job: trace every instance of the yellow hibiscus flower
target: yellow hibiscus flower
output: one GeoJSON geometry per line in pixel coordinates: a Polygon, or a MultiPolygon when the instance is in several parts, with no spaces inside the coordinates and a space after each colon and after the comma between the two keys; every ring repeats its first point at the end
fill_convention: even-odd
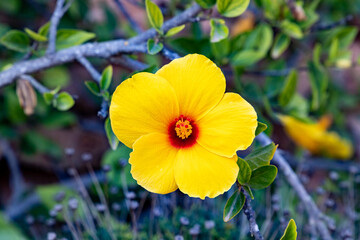
{"type": "Polygon", "coordinates": [[[134,151],[130,154],[131,173],[134,179],[143,187],[151,192],[162,194],[170,193],[178,189],[192,197],[215,197],[230,189],[236,180],[238,171],[236,151],[248,148],[254,140],[257,123],[257,115],[253,107],[240,96],[234,93],[225,93],[226,83],[224,75],[214,63],[203,55],[192,54],[175,60],[164,66],[155,74],[147,73],[138,73],[121,83],[117,88],[113,95],[110,107],[110,119],[113,130],[118,139],[134,151]]]}
{"type": "Polygon", "coordinates": [[[337,133],[333,132],[328,132],[327,130],[331,123],[331,119],[326,116],[322,118],[316,123],[307,123],[300,121],[295,118],[289,116],[279,115],[280,120],[285,128],[285,130],[291,139],[297,144],[308,150],[310,152],[315,155],[323,155],[329,157],[341,159],[347,159],[351,157],[353,153],[353,148],[351,143],[347,140],[340,137],[337,133]]]}

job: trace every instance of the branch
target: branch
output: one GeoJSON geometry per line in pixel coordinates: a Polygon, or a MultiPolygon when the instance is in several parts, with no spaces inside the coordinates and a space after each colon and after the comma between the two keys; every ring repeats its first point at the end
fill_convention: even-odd
{"type": "Polygon", "coordinates": [[[117,6],[126,19],[127,19],[130,24],[133,30],[134,29],[137,33],[141,33],[142,31],[142,30],[139,26],[132,18],[120,0],[114,0],[117,6]]]}
{"type": "Polygon", "coordinates": [[[254,235],[255,240],[264,240],[264,239],[261,233],[258,225],[256,221],[255,211],[252,208],[251,203],[251,199],[247,193],[245,192],[243,188],[242,187],[241,191],[245,196],[245,203],[243,207],[243,211],[247,218],[249,222],[250,228],[250,232],[253,237],[254,235]]]}
{"type": "MultiPolygon", "coordinates": [[[[10,68],[0,73],[0,87],[4,86],[13,82],[18,77],[24,74],[29,74],[51,67],[69,62],[71,62],[80,56],[85,57],[92,57],[107,58],[122,53],[147,53],[147,48],[146,41],[150,38],[156,37],[157,33],[156,29],[150,29],[128,40],[113,40],[100,43],[89,43],[73,47],[59,51],[50,56],[46,56],[31,60],[21,62],[15,64],[10,68]]],[[[174,27],[187,23],[191,17],[195,16],[203,9],[195,3],[194,5],[182,13],[165,22],[162,29],[165,32],[174,27]]]]}
{"type": "MultiPolygon", "coordinates": [[[[288,182],[296,193],[305,206],[307,212],[309,216],[315,220],[314,223],[323,240],[331,240],[332,238],[327,227],[328,226],[333,226],[334,221],[330,218],[325,215],[321,212],[313,201],[310,195],[309,195],[297,176],[281,153],[278,151],[276,151],[272,160],[279,168],[283,173],[288,182]]],[[[272,142],[268,136],[261,132],[256,138],[260,143],[260,144],[264,146],[269,144],[272,142]]]]}
{"type": "Polygon", "coordinates": [[[49,36],[49,40],[48,47],[46,53],[48,55],[55,53],[56,47],[56,42],[57,28],[61,18],[65,12],[64,13],[63,8],[65,1],[66,0],[57,0],[55,9],[51,18],[50,23],[49,36]]]}

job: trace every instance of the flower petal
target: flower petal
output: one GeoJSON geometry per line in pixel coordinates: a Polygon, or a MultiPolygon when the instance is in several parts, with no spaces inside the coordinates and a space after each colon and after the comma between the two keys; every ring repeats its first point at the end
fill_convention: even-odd
{"type": "Polygon", "coordinates": [[[211,152],[227,157],[231,157],[235,154],[237,150],[246,150],[251,144],[255,137],[255,131],[257,127],[257,115],[253,107],[239,95],[234,93],[226,93],[218,105],[197,122],[199,129],[199,136],[197,140],[198,143],[211,152]]]}
{"type": "Polygon", "coordinates": [[[239,169],[236,162],[237,156],[235,155],[231,158],[223,157],[210,152],[198,144],[195,144],[193,147],[179,150],[175,164],[175,180],[179,188],[182,192],[187,194],[191,197],[198,197],[203,199],[207,196],[208,197],[213,198],[221,194],[230,189],[235,182],[238,174],[239,169]]]}
{"type": "Polygon", "coordinates": [[[180,113],[194,120],[198,120],[215,106],[221,99],[225,91],[226,84],[224,75],[218,67],[209,59],[202,55],[196,54],[191,54],[184,57],[176,59],[161,68],[155,75],[161,76],[168,80],[175,90],[180,105],[179,107],[180,113]]]}
{"type": "Polygon", "coordinates": [[[140,136],[155,132],[167,133],[168,124],[175,118],[179,116],[178,104],[175,93],[168,81],[161,77],[154,74],[144,72],[136,74],[131,78],[124,81],[118,86],[113,95],[110,108],[110,117],[112,128],[117,138],[127,146],[131,148],[133,144],[140,136]]]}
{"type": "Polygon", "coordinates": [[[174,164],[178,150],[172,147],[169,142],[167,135],[159,133],[152,133],[139,138],[133,145],[134,149],[130,156],[129,162],[131,165],[131,173],[136,182],[150,192],[165,194],[175,191],[177,187],[174,176],[174,164]]]}

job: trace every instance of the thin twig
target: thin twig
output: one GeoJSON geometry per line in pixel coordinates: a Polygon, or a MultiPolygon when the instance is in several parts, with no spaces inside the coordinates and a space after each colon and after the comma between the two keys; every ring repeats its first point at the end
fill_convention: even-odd
{"type": "Polygon", "coordinates": [[[146,64],[137,60],[131,58],[127,56],[122,56],[117,58],[113,57],[109,59],[109,62],[113,64],[120,65],[124,67],[128,68],[135,71],[141,71],[149,67],[150,66],[146,64]]]}
{"type": "Polygon", "coordinates": [[[261,233],[258,225],[256,221],[255,211],[253,209],[251,205],[251,199],[248,194],[243,190],[245,189],[241,189],[241,191],[245,196],[245,203],[243,207],[243,211],[247,218],[250,226],[250,232],[253,237],[254,235],[255,240],[264,240],[264,239],[261,233]]]}
{"type": "Polygon", "coordinates": [[[85,57],[80,56],[76,58],[84,67],[89,73],[92,77],[97,83],[100,83],[101,75],[94,67],[85,57]]]}
{"type": "Polygon", "coordinates": [[[20,78],[24,79],[30,82],[31,85],[38,91],[42,94],[43,94],[50,91],[50,90],[37,81],[36,79],[29,75],[21,75],[20,78]]]}
{"type": "MultiPolygon", "coordinates": [[[[323,240],[331,240],[332,238],[329,231],[327,226],[333,226],[333,220],[322,213],[316,205],[297,176],[281,153],[278,151],[276,151],[273,158],[272,162],[277,165],[284,175],[288,182],[296,193],[305,206],[306,209],[309,216],[315,220],[314,223],[323,240]]],[[[260,144],[264,146],[269,144],[272,142],[270,138],[262,132],[255,139],[260,142],[260,144]]]]}
{"type": "Polygon", "coordinates": [[[135,32],[140,33],[143,31],[140,27],[133,19],[126,9],[121,1],[122,0],[114,0],[117,6],[121,12],[128,21],[132,28],[133,30],[134,28],[135,32]]]}
{"type": "Polygon", "coordinates": [[[49,36],[49,40],[48,47],[46,53],[48,55],[55,53],[56,47],[56,42],[57,28],[61,18],[63,16],[64,12],[63,13],[63,8],[65,1],[66,0],[57,0],[55,9],[52,15],[50,22],[49,36]]]}

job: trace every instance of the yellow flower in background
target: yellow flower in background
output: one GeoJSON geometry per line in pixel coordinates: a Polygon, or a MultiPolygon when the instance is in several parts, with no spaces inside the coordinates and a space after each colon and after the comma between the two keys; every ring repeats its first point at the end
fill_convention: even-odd
{"type": "Polygon", "coordinates": [[[303,147],[315,155],[323,155],[329,157],[341,159],[347,159],[351,157],[353,153],[353,148],[351,143],[347,140],[340,137],[337,133],[333,132],[328,132],[327,130],[331,123],[331,119],[326,116],[322,118],[316,123],[306,123],[289,116],[279,115],[280,120],[285,128],[285,130],[292,140],[298,145],[303,147]]]}
{"type": "Polygon", "coordinates": [[[156,74],[146,73],[139,73],[126,80],[119,85],[113,95],[110,107],[110,119],[113,130],[118,139],[133,150],[130,156],[131,172],[134,179],[143,187],[151,192],[162,194],[170,193],[178,189],[192,197],[215,197],[230,189],[236,180],[238,171],[236,151],[248,148],[254,140],[257,123],[257,115],[253,107],[240,96],[234,93],[225,93],[226,82],[223,73],[214,63],[203,55],[192,54],[175,60],[164,66],[156,74]]]}

